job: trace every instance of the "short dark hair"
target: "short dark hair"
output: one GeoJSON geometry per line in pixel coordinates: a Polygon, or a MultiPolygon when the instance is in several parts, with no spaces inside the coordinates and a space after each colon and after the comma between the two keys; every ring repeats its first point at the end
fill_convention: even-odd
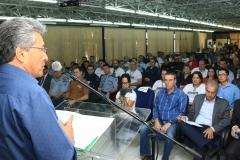
{"type": "Polygon", "coordinates": [[[218,75],[220,71],[225,71],[226,74],[229,75],[229,70],[225,68],[220,68],[218,71],[218,75]]]}
{"type": "Polygon", "coordinates": [[[87,63],[85,62],[89,63],[89,61],[87,60],[82,63],[87,63]]]}
{"type": "Polygon", "coordinates": [[[102,59],[100,59],[99,58],[98,63],[102,61],[104,63],[106,62],[102,59]]]}
{"type": "Polygon", "coordinates": [[[75,69],[79,69],[80,72],[82,72],[82,68],[80,66],[77,66],[73,68],[75,69]]]}
{"type": "Polygon", "coordinates": [[[156,62],[157,61],[153,58],[151,58],[150,61],[153,60],[154,60],[155,64],[156,62]]]}
{"type": "Polygon", "coordinates": [[[166,72],[165,76],[168,75],[173,75],[175,80],[176,78],[176,74],[175,73],[171,71],[167,71],[167,74],[166,72]]]}
{"type": "Polygon", "coordinates": [[[72,62],[72,66],[78,66],[78,63],[74,62],[72,62]]]}
{"type": "Polygon", "coordinates": [[[197,71],[194,71],[192,74],[192,78],[195,74],[198,75],[199,79],[200,77],[201,83],[203,81],[203,77],[201,73],[202,72],[197,71]]]}
{"type": "Polygon", "coordinates": [[[46,65],[43,67],[46,69],[48,69],[48,66],[46,65]]]}
{"type": "MultiPolygon", "coordinates": [[[[216,71],[214,67],[209,67],[208,70],[208,72],[211,68],[214,72],[214,78],[218,78],[216,72],[216,71]]],[[[207,79],[209,77],[208,73],[207,75],[207,79]]]]}
{"type": "Polygon", "coordinates": [[[118,59],[114,59],[113,61],[117,61],[118,65],[120,63],[118,59]]]}
{"type": "Polygon", "coordinates": [[[108,66],[106,67],[110,68],[110,65],[107,63],[106,62],[103,66],[103,67],[108,66]]]}
{"type": "Polygon", "coordinates": [[[126,74],[122,74],[121,78],[121,82],[123,78],[127,78],[128,82],[131,82],[130,75],[125,73],[126,74]]]}
{"type": "Polygon", "coordinates": [[[96,58],[94,56],[90,56],[90,58],[96,58]]]}
{"type": "Polygon", "coordinates": [[[86,58],[88,57],[84,56],[81,58],[85,58],[88,59],[86,58]]]}
{"type": "Polygon", "coordinates": [[[90,64],[91,65],[86,66],[88,67],[86,68],[91,67],[94,69],[94,66],[90,64]]]}
{"type": "Polygon", "coordinates": [[[220,62],[223,61],[227,64],[227,60],[225,59],[221,59],[220,62]]]}

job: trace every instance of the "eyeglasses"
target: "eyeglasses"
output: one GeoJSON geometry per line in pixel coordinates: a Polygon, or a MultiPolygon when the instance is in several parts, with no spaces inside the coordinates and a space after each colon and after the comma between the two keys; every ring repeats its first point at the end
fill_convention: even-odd
{"type": "Polygon", "coordinates": [[[39,49],[43,52],[46,53],[47,52],[47,48],[43,47],[45,48],[33,47],[29,47],[32,48],[39,49]]]}
{"type": "Polygon", "coordinates": [[[123,85],[130,83],[128,82],[122,82],[122,84],[125,84],[123,85]]]}
{"type": "Polygon", "coordinates": [[[226,76],[226,74],[218,74],[219,78],[221,76],[226,76]]]}

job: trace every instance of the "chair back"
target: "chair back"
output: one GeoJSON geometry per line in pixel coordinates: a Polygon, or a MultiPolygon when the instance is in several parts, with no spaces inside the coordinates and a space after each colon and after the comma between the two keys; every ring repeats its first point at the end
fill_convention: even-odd
{"type": "Polygon", "coordinates": [[[137,96],[136,102],[135,106],[139,108],[148,108],[152,110],[153,106],[154,95],[154,91],[153,90],[149,88],[147,92],[148,93],[145,93],[141,91],[137,90],[139,89],[137,88],[133,90],[136,92],[137,96]]]}

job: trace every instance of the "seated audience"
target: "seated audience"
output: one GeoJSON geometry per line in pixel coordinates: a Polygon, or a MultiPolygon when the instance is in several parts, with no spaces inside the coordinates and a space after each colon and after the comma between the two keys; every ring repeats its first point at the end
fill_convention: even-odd
{"type": "Polygon", "coordinates": [[[190,113],[186,116],[180,116],[177,118],[179,122],[179,127],[181,131],[185,134],[185,139],[194,145],[195,150],[202,155],[201,160],[205,160],[206,154],[210,157],[218,150],[218,146],[213,143],[220,139],[221,132],[226,126],[230,125],[229,105],[227,101],[216,96],[218,89],[218,82],[211,80],[206,83],[206,94],[201,94],[196,96],[193,102],[192,107],[190,113]],[[185,123],[186,120],[195,122],[203,127],[198,127],[185,123]]]}
{"type": "Polygon", "coordinates": [[[130,65],[130,64],[128,56],[124,56],[123,63],[124,61],[124,69],[122,69],[126,72],[128,69],[129,71],[130,65]]]}
{"type": "Polygon", "coordinates": [[[164,81],[164,77],[167,72],[167,70],[166,69],[162,69],[161,72],[160,79],[156,81],[153,85],[152,90],[154,91],[155,95],[155,97],[158,92],[159,91],[163,89],[164,87],[165,89],[165,83],[162,81],[164,81]]]}
{"type": "Polygon", "coordinates": [[[83,62],[83,67],[81,67],[82,69],[82,75],[84,78],[87,73],[87,67],[89,64],[89,60],[88,62],[87,60],[83,62]]]}
{"type": "Polygon", "coordinates": [[[46,91],[48,94],[49,92],[50,87],[51,79],[54,77],[52,76],[48,73],[48,67],[49,66],[45,65],[43,71],[43,76],[38,78],[37,77],[38,83],[39,85],[43,87],[46,91]]]}
{"type": "Polygon", "coordinates": [[[159,74],[160,76],[159,70],[160,69],[155,66],[155,62],[156,64],[155,59],[151,59],[150,61],[150,65],[151,66],[147,67],[145,74],[144,73],[143,84],[141,85],[145,86],[149,86],[152,87],[152,86],[155,82],[155,81],[159,79],[159,74]]]}
{"type": "Polygon", "coordinates": [[[119,63],[119,67],[123,69],[125,73],[127,70],[127,69],[124,65],[124,61],[122,60],[120,60],[119,63]]]}
{"type": "Polygon", "coordinates": [[[216,68],[214,69],[217,70],[220,68],[220,60],[223,58],[221,56],[217,56],[217,58],[215,62],[213,64],[212,62],[212,67],[216,68]]]}
{"type": "Polygon", "coordinates": [[[174,70],[175,68],[175,73],[178,75],[181,73],[185,64],[186,63],[182,62],[182,57],[180,56],[175,56],[173,64],[175,66],[174,70]]]}
{"type": "Polygon", "coordinates": [[[174,72],[175,71],[175,67],[171,62],[170,63],[168,58],[167,58],[163,58],[163,62],[164,62],[161,66],[161,70],[164,69],[168,71],[170,71],[174,72]]]}
{"type": "Polygon", "coordinates": [[[103,66],[105,63],[106,62],[102,59],[100,59],[99,58],[98,63],[100,67],[95,70],[95,74],[100,78],[102,74],[103,75],[104,74],[103,67],[103,66]]]}
{"type": "Polygon", "coordinates": [[[238,99],[240,99],[240,92],[238,87],[237,87],[229,81],[228,82],[229,76],[229,70],[228,70],[224,68],[220,68],[218,72],[218,78],[220,83],[218,91],[217,96],[226,100],[229,102],[229,106],[231,110],[230,117],[232,114],[232,113],[234,105],[234,101],[238,99]]]}
{"type": "MultiPolygon", "coordinates": [[[[233,72],[227,69],[227,61],[225,59],[221,59],[220,62],[220,68],[223,68],[228,70],[229,72],[229,76],[228,80],[231,84],[232,80],[233,82],[234,76],[233,72]]],[[[217,73],[218,75],[218,71],[217,69],[217,73]]]]}
{"type": "Polygon", "coordinates": [[[136,87],[140,87],[142,83],[142,76],[141,72],[136,69],[137,68],[136,64],[138,63],[136,62],[130,62],[130,70],[129,70],[125,73],[129,74],[131,81],[130,85],[129,83],[130,87],[130,88],[135,89],[136,87]]]}
{"type": "Polygon", "coordinates": [[[185,65],[182,72],[177,79],[178,84],[176,85],[179,87],[181,83],[185,82],[187,84],[193,83],[192,82],[191,67],[189,65],[185,65]]]}
{"type": "Polygon", "coordinates": [[[159,65],[160,68],[163,63],[163,58],[164,52],[158,51],[157,54],[157,61],[159,65]]]}
{"type": "MultiPolygon", "coordinates": [[[[164,82],[166,86],[167,87],[158,92],[153,110],[153,116],[154,122],[155,120],[154,126],[175,140],[176,134],[177,125],[177,121],[176,117],[180,115],[184,116],[186,112],[187,99],[186,94],[175,86],[176,82],[176,74],[172,72],[167,72],[164,78],[164,82]]],[[[151,158],[151,148],[150,139],[147,134],[151,133],[151,131],[147,126],[143,125],[141,128],[140,133],[140,156],[144,156],[143,160],[150,160],[151,158]]],[[[168,139],[166,139],[164,146],[163,155],[162,160],[168,160],[172,149],[174,145],[174,142],[168,139]]],[[[162,137],[161,135],[157,135],[157,137],[162,137]]]]}
{"type": "MultiPolygon", "coordinates": [[[[130,87],[130,82],[131,82],[129,74],[123,74],[121,77],[122,88],[116,95],[116,97],[115,102],[121,106],[126,107],[126,109],[131,110],[129,111],[135,112],[135,104],[137,97],[136,92],[132,89],[130,87]]],[[[117,111],[121,111],[121,110],[115,107],[114,106],[114,110],[117,111]]],[[[131,63],[133,63],[132,61],[131,63]]]]}
{"type": "MultiPolygon", "coordinates": [[[[111,75],[110,68],[109,64],[106,63],[103,65],[104,75],[101,76],[100,83],[98,89],[99,92],[103,93],[106,97],[111,99],[111,100],[115,101],[115,98],[118,87],[118,79],[114,76],[111,75]]],[[[93,95],[90,101],[96,103],[108,104],[109,103],[100,97],[96,95],[93,95]]],[[[105,108],[101,108],[100,111],[104,112],[105,110],[105,108]]]]}
{"type": "Polygon", "coordinates": [[[225,156],[225,160],[239,160],[240,153],[239,151],[240,145],[240,141],[239,136],[240,134],[239,134],[235,132],[240,130],[240,99],[239,99],[235,101],[233,113],[232,117],[231,130],[231,135],[229,139],[228,140],[228,145],[225,151],[226,155],[225,156]]]}
{"type": "Polygon", "coordinates": [[[90,56],[90,59],[89,64],[92,65],[93,65],[95,71],[98,67],[99,69],[99,64],[95,61],[95,57],[94,56],[90,56]]]}
{"type": "Polygon", "coordinates": [[[138,58],[137,66],[137,70],[139,70],[142,74],[142,76],[145,70],[145,63],[143,62],[144,60],[144,56],[140,55],[138,58]]]}
{"type": "Polygon", "coordinates": [[[206,68],[210,67],[212,62],[211,61],[211,60],[206,53],[205,55],[204,53],[204,58],[203,59],[205,63],[206,67],[206,68]]]}
{"type": "Polygon", "coordinates": [[[203,78],[207,77],[208,70],[206,69],[206,65],[204,60],[200,60],[199,63],[199,67],[194,68],[191,72],[192,73],[196,71],[202,72],[201,73],[203,78]]]}
{"type": "Polygon", "coordinates": [[[237,77],[237,75],[239,67],[240,67],[239,62],[239,58],[238,57],[234,57],[233,60],[233,65],[231,65],[227,66],[227,69],[231,71],[232,72],[233,72],[235,80],[237,77]]]}
{"type": "Polygon", "coordinates": [[[203,78],[201,73],[197,71],[195,71],[192,75],[192,83],[190,84],[188,84],[184,87],[183,92],[188,95],[189,99],[189,103],[190,105],[193,101],[196,95],[201,94],[205,94],[205,84],[202,84],[202,82],[203,78]]]}
{"type": "Polygon", "coordinates": [[[182,62],[184,62],[185,64],[189,61],[189,57],[188,59],[187,56],[185,52],[183,52],[182,55],[182,62]]]}
{"type": "Polygon", "coordinates": [[[206,84],[208,82],[206,81],[212,80],[216,80],[214,81],[218,82],[218,80],[216,72],[214,68],[212,67],[211,67],[208,69],[208,73],[206,78],[203,78],[203,79],[202,83],[206,84]]]}
{"type": "Polygon", "coordinates": [[[187,64],[193,69],[197,67],[197,62],[192,55],[191,57],[190,55],[189,60],[186,64],[187,64]]]}
{"type": "MultiPolygon", "coordinates": [[[[232,84],[236,85],[240,90],[240,79],[237,75],[237,79],[236,77],[232,82],[232,84]]],[[[238,69],[238,75],[240,75],[240,69],[238,69]]]]}
{"type": "MultiPolygon", "coordinates": [[[[148,57],[149,61],[145,66],[145,69],[148,69],[146,68],[150,66],[150,61],[151,59],[155,59],[152,55],[148,57]]],[[[155,61],[155,65],[158,69],[159,67],[159,65],[157,61],[155,61]]]]}
{"type": "Polygon", "coordinates": [[[87,68],[87,73],[84,78],[85,79],[88,81],[91,81],[93,85],[93,88],[96,90],[98,90],[99,82],[99,78],[94,72],[94,66],[92,65],[88,65],[87,68]]]}
{"type": "Polygon", "coordinates": [[[52,67],[54,71],[54,77],[52,78],[49,92],[49,97],[52,99],[56,99],[63,98],[64,96],[64,95],[68,89],[69,85],[69,78],[66,76],[68,75],[62,74],[62,67],[60,63],[61,62],[56,61],[52,63],[52,67]]]}
{"type": "Polygon", "coordinates": [[[125,71],[120,67],[119,66],[119,61],[116,59],[114,59],[113,62],[113,68],[110,69],[110,71],[112,75],[113,76],[117,77],[121,77],[123,73],[124,75],[125,71]]]}

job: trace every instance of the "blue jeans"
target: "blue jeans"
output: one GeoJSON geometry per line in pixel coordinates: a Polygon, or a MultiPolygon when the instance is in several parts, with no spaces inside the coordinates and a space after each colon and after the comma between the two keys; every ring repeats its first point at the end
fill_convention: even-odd
{"type": "MultiPolygon", "coordinates": [[[[140,155],[143,156],[150,156],[152,155],[151,150],[150,138],[148,136],[149,133],[151,133],[150,129],[145,125],[144,124],[141,128],[140,133],[140,155]]],[[[164,147],[164,151],[163,155],[162,160],[168,160],[172,149],[174,144],[174,142],[166,138],[164,147]]],[[[168,129],[166,133],[169,136],[175,139],[176,135],[176,132],[177,124],[171,124],[171,125],[168,129]]],[[[161,136],[163,135],[157,135],[157,137],[161,136]]],[[[160,121],[161,125],[163,124],[160,121]]]]}

